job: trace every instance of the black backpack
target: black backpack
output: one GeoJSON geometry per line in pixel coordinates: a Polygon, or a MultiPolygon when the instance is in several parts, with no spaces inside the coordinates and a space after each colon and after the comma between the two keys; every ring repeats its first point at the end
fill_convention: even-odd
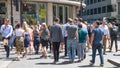
{"type": "Polygon", "coordinates": [[[110,28],[110,35],[113,36],[117,36],[118,30],[117,26],[113,26],[115,27],[110,28]]]}

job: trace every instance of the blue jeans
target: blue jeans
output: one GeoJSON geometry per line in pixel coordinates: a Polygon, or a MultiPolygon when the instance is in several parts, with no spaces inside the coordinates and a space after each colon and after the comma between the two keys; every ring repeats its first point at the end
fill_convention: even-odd
{"type": "Polygon", "coordinates": [[[74,61],[75,57],[76,45],[76,40],[75,39],[71,40],[68,39],[67,42],[67,52],[70,59],[70,61],[74,61]]]}
{"type": "Polygon", "coordinates": [[[95,63],[96,52],[97,48],[100,56],[101,65],[102,64],[104,64],[104,61],[102,49],[102,45],[92,45],[92,63],[95,63]]]}
{"type": "MultiPolygon", "coordinates": [[[[11,39],[8,39],[8,45],[4,45],[4,46],[6,53],[6,58],[9,58],[10,52],[11,43],[11,39]]],[[[3,37],[3,39],[4,39],[4,38],[3,37]]]]}
{"type": "Polygon", "coordinates": [[[82,58],[83,60],[86,54],[86,43],[78,43],[77,48],[77,53],[78,57],[81,61],[82,58]]]}

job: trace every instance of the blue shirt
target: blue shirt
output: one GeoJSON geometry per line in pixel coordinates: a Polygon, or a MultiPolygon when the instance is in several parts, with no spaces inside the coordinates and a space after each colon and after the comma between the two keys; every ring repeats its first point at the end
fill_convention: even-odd
{"type": "Polygon", "coordinates": [[[13,29],[11,25],[2,25],[1,28],[2,37],[6,37],[7,38],[11,36],[13,31],[13,29]]]}
{"type": "Polygon", "coordinates": [[[77,27],[74,25],[70,25],[66,27],[67,32],[68,36],[69,37],[66,39],[72,40],[70,39],[75,39],[76,38],[75,33],[76,35],[77,27]]]}
{"type": "Polygon", "coordinates": [[[94,34],[93,45],[102,45],[102,37],[104,34],[104,33],[101,28],[97,27],[95,27],[94,29],[93,27],[92,34],[94,34]]]}
{"type": "Polygon", "coordinates": [[[66,32],[66,28],[69,24],[70,23],[66,23],[63,28],[63,37],[67,37],[68,36],[66,32]]]}
{"type": "Polygon", "coordinates": [[[51,26],[50,33],[50,38],[52,42],[63,42],[64,41],[62,33],[62,29],[60,24],[55,24],[51,26]]]}
{"type": "Polygon", "coordinates": [[[87,34],[88,34],[86,30],[80,29],[78,29],[78,35],[79,43],[86,43],[86,38],[87,34]]]}

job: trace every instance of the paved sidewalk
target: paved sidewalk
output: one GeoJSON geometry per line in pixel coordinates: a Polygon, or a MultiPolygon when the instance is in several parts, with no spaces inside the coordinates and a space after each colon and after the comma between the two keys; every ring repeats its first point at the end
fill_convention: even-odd
{"type": "Polygon", "coordinates": [[[1,62],[0,60],[0,68],[7,68],[7,67],[12,61],[11,60],[7,61],[6,60],[2,60],[1,62]]]}
{"type": "Polygon", "coordinates": [[[114,54],[113,55],[112,57],[108,58],[108,62],[110,62],[110,63],[119,67],[120,67],[120,51],[114,54]]]}

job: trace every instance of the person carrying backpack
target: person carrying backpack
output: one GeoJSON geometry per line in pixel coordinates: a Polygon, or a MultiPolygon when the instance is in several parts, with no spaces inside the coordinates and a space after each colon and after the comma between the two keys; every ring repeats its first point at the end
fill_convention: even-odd
{"type": "Polygon", "coordinates": [[[116,53],[118,51],[117,38],[118,32],[118,28],[119,27],[115,26],[115,22],[112,22],[112,28],[111,26],[110,31],[111,43],[110,51],[112,51],[113,41],[115,41],[115,43],[116,53]]]}

